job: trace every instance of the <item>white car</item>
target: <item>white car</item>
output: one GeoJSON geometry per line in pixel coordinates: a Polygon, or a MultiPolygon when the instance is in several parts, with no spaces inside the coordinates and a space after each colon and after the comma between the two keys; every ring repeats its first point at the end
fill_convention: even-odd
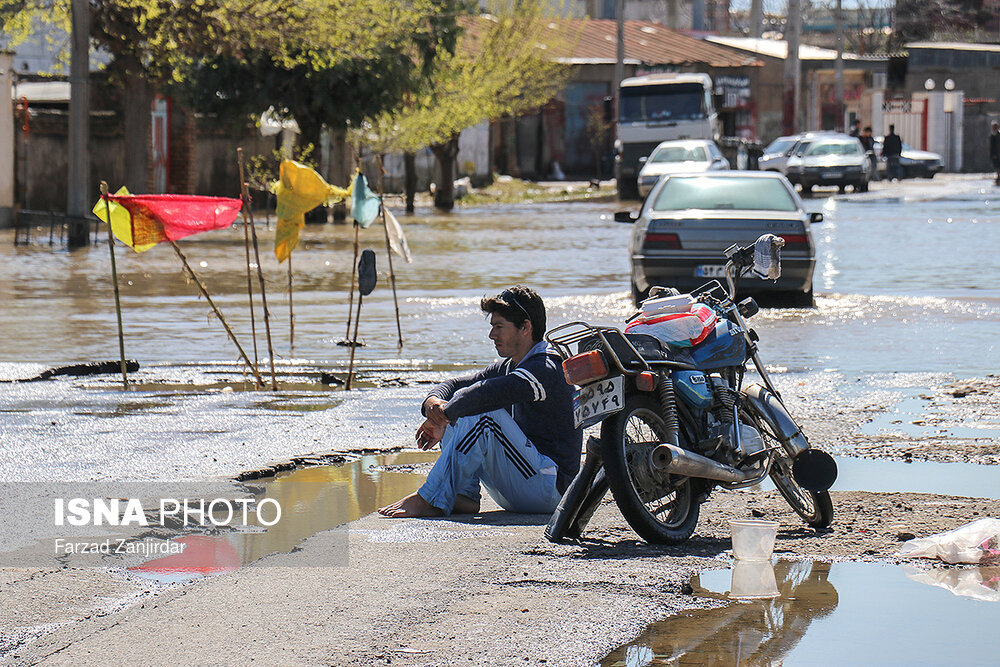
{"type": "Polygon", "coordinates": [[[694,173],[729,169],[730,165],[714,141],[708,140],[673,140],[660,143],[651,153],[649,157],[640,159],[643,165],[638,173],[638,185],[640,197],[645,198],[662,176],[667,174],[694,173]]]}

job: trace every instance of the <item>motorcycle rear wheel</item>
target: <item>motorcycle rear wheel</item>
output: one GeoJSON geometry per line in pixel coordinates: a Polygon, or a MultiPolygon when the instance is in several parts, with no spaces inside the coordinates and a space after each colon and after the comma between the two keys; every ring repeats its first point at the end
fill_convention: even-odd
{"type": "Polygon", "coordinates": [[[616,503],[629,525],[647,542],[659,544],[676,544],[686,541],[694,532],[699,516],[700,504],[696,501],[694,486],[689,478],[662,473],[653,469],[648,455],[662,440],[667,428],[660,415],[660,404],[649,395],[633,394],[626,397],[624,409],[603,422],[601,432],[605,471],[616,503]]]}

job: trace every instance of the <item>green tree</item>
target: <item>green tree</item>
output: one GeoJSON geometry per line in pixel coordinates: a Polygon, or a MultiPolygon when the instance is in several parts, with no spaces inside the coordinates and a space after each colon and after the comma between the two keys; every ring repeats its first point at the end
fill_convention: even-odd
{"type": "Polygon", "coordinates": [[[423,86],[396,108],[370,116],[359,133],[359,141],[379,153],[399,151],[409,154],[429,145],[437,159],[439,175],[434,205],[446,211],[454,206],[453,184],[459,136],[464,128],[506,115],[518,115],[541,106],[563,88],[572,70],[562,60],[571,50],[575,40],[556,11],[535,0],[498,1],[492,4],[490,13],[461,20],[463,31],[454,53],[443,56],[438,60],[432,75],[426,78],[423,86]]]}
{"type": "MultiPolygon", "coordinates": [[[[126,172],[136,181],[127,185],[143,190],[148,162],[146,147],[150,131],[149,103],[152,90],[176,82],[204,59],[242,58],[244,53],[267,54],[267,60],[291,71],[301,67],[307,72],[326,70],[350,61],[374,60],[387,51],[404,51],[434,28],[427,28],[446,6],[437,0],[404,0],[398,3],[381,0],[90,0],[92,44],[110,54],[109,79],[123,90],[123,116],[126,144],[126,172]]],[[[68,32],[70,24],[69,0],[0,0],[0,20],[11,47],[26,39],[41,21],[68,32]]]]}

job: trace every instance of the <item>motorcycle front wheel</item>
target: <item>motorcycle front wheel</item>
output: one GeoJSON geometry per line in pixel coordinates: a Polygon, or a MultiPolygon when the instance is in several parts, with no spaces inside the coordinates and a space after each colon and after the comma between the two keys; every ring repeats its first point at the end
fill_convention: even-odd
{"type": "Polygon", "coordinates": [[[792,473],[793,460],[785,454],[781,443],[765,424],[758,420],[750,420],[750,424],[759,431],[765,442],[766,447],[781,452],[773,464],[769,476],[779,492],[794,511],[811,527],[817,529],[827,528],[832,522],[834,511],[832,501],[827,491],[817,492],[804,489],[795,480],[792,473]]]}
{"type": "Polygon", "coordinates": [[[660,404],[649,395],[633,394],[626,397],[624,409],[602,423],[601,434],[605,471],[616,503],[629,525],[647,542],[659,544],[677,544],[685,541],[693,534],[699,517],[699,506],[691,480],[685,477],[665,474],[652,468],[649,454],[662,441],[667,428],[660,414],[660,404]]]}

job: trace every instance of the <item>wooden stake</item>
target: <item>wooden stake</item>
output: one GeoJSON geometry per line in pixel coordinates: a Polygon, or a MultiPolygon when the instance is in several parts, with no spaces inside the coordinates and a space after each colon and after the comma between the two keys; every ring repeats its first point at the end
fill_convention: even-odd
{"type": "MultiPolygon", "coordinates": [[[[249,206],[245,199],[244,204],[241,210],[242,214],[245,248],[246,271],[248,299],[250,314],[254,359],[254,367],[259,366],[259,358],[256,334],[254,301],[253,298],[253,285],[251,269],[250,252],[250,224],[247,212],[249,206]]],[[[263,388],[263,384],[258,382],[259,376],[255,382],[255,388],[263,388]]],[[[241,184],[243,180],[242,161],[239,165],[240,170],[241,184]]],[[[242,195],[242,185],[241,187],[241,197],[242,195]]]]}
{"type": "Polygon", "coordinates": [[[290,253],[287,262],[288,288],[289,318],[290,328],[290,356],[294,356],[294,320],[293,297],[293,282],[292,257],[290,253]]]}
{"type": "Polygon", "coordinates": [[[108,241],[111,259],[111,265],[113,278],[114,294],[117,319],[121,369],[123,384],[123,389],[127,390],[129,386],[127,375],[127,367],[124,348],[123,328],[120,298],[119,283],[117,274],[113,232],[112,232],[110,202],[108,198],[108,186],[106,181],[101,181],[100,186],[101,195],[105,202],[108,227],[108,241]]]}
{"type": "Polygon", "coordinates": [[[345,390],[351,390],[352,386],[355,351],[357,347],[358,332],[361,309],[363,301],[363,297],[359,289],[358,300],[358,306],[355,318],[354,333],[351,345],[351,349],[349,365],[349,373],[345,385],[345,390]]]}
{"type": "Polygon", "coordinates": [[[390,282],[392,289],[397,327],[397,348],[401,351],[403,344],[398,301],[395,278],[392,260],[392,251],[387,226],[384,202],[383,176],[384,172],[382,156],[378,154],[377,161],[379,172],[379,178],[378,183],[381,215],[384,229],[388,262],[390,282]]]}
{"type": "Polygon", "coordinates": [[[269,318],[269,312],[267,307],[265,282],[261,266],[258,241],[254,225],[252,208],[247,185],[244,177],[243,156],[242,148],[237,148],[241,187],[241,193],[246,210],[249,217],[249,222],[260,289],[270,363],[272,391],[277,391],[277,387],[274,360],[274,356],[269,318]]]}
{"type": "Polygon", "coordinates": [[[197,285],[218,318],[223,325],[228,335],[235,345],[244,361],[249,367],[253,373],[258,383],[262,386],[263,382],[256,366],[252,364],[226,320],[212,299],[206,288],[200,279],[188,263],[187,259],[174,240],[167,239],[173,248],[183,265],[188,274],[197,285]]]}

